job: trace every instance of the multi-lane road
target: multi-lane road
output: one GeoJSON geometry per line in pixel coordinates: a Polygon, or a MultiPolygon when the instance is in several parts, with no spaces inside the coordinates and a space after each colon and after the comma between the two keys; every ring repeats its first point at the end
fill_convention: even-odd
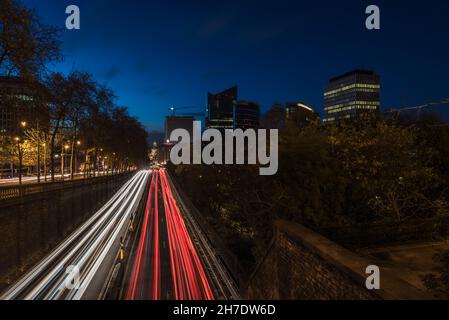
{"type": "Polygon", "coordinates": [[[27,273],[15,284],[0,296],[0,299],[48,300],[67,299],[71,300],[90,299],[97,299],[106,280],[111,267],[115,260],[117,252],[119,251],[121,238],[126,236],[126,233],[147,185],[147,180],[150,175],[150,171],[141,171],[136,174],[96,213],[38,264],[27,273]]]}
{"type": "Polygon", "coordinates": [[[123,298],[129,300],[157,300],[161,299],[192,300],[238,299],[238,294],[232,279],[221,262],[215,254],[213,248],[182,202],[165,169],[154,171],[149,190],[146,207],[139,239],[134,248],[133,257],[124,285],[125,289],[123,298]]]}
{"type": "Polygon", "coordinates": [[[162,299],[191,300],[212,300],[214,296],[209,281],[199,257],[187,230],[184,220],[175,201],[164,170],[155,170],[150,187],[140,238],[137,246],[126,292],[125,299],[132,300],[157,300],[162,299]]]}
{"type": "Polygon", "coordinates": [[[152,171],[139,171],[95,214],[39,263],[29,271],[16,283],[0,296],[0,299],[60,299],[73,300],[102,298],[110,280],[111,272],[117,262],[120,249],[125,239],[136,238],[131,249],[129,262],[125,267],[121,298],[129,300],[193,300],[238,299],[239,295],[234,282],[198,223],[189,212],[173,185],[165,168],[152,171]],[[145,206],[141,216],[138,211],[142,201],[145,206]],[[131,225],[137,230],[136,234],[130,233],[131,225]]]}

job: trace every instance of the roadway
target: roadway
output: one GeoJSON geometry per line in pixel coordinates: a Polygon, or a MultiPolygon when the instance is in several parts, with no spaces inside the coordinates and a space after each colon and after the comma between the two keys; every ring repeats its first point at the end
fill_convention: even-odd
{"type": "Polygon", "coordinates": [[[129,300],[194,300],[239,299],[238,292],[234,283],[199,224],[189,212],[173,185],[165,169],[152,171],[139,171],[96,213],[41,261],[1,295],[0,300],[93,300],[103,298],[111,275],[111,271],[120,259],[120,249],[127,239],[135,237],[135,244],[129,254],[130,258],[125,270],[121,298],[129,300]],[[141,223],[137,225],[138,209],[141,201],[147,201],[141,223]],[[131,225],[137,226],[137,233],[130,233],[131,225]]]}
{"type": "MultiPolygon", "coordinates": [[[[0,187],[3,186],[15,186],[19,185],[20,182],[18,177],[14,177],[16,178],[10,178],[0,179],[0,187]]],[[[25,176],[23,177],[22,178],[22,184],[30,184],[37,183],[38,179],[37,176],[25,176]]],[[[51,182],[51,175],[46,175],[47,180],[45,182],[45,176],[41,176],[41,183],[47,182],[45,183],[51,182]]],[[[84,178],[84,173],[78,173],[74,174],[74,179],[80,179],[84,178]]],[[[55,181],[61,181],[61,174],[57,174],[56,176],[55,174],[55,181]]],[[[63,179],[70,179],[71,174],[65,174],[63,179]]],[[[96,172],[97,177],[98,176],[102,176],[105,172],[96,172]]]]}
{"type": "Polygon", "coordinates": [[[151,171],[139,171],[96,213],[39,263],[28,272],[16,283],[0,296],[1,300],[19,299],[24,300],[77,300],[86,299],[91,300],[98,299],[119,251],[122,239],[126,237],[130,224],[134,220],[139,203],[143,196],[151,171]]]}
{"type": "Polygon", "coordinates": [[[234,283],[221,262],[215,254],[213,248],[197,223],[189,213],[173,186],[165,169],[154,171],[150,185],[143,220],[138,239],[131,255],[132,259],[125,274],[123,298],[127,300],[202,300],[229,299],[238,299],[238,293],[234,283]]]}

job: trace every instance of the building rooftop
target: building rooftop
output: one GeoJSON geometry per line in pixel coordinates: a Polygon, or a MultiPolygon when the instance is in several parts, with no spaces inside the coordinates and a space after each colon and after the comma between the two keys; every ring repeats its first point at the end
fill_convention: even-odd
{"type": "Polygon", "coordinates": [[[329,82],[333,82],[347,77],[356,74],[372,75],[376,75],[376,73],[374,71],[361,69],[356,69],[354,70],[353,70],[344,74],[330,79],[329,82]]]}
{"type": "Polygon", "coordinates": [[[286,104],[286,109],[289,109],[293,107],[306,109],[307,110],[313,112],[317,112],[313,107],[303,102],[291,102],[286,104]]]}

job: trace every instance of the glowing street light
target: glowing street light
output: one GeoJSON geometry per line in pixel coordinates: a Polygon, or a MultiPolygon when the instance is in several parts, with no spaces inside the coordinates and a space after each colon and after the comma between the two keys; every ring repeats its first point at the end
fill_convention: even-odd
{"type": "Polygon", "coordinates": [[[27,122],[25,121],[23,121],[20,123],[23,128],[25,128],[27,126],[27,122]]]}

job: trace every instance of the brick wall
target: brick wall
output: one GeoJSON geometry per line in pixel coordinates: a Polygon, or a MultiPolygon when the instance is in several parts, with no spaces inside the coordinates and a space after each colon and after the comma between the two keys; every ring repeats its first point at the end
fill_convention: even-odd
{"type": "Polygon", "coordinates": [[[345,249],[304,227],[290,222],[278,221],[276,225],[275,236],[265,257],[260,263],[250,279],[244,291],[244,295],[246,299],[327,300],[394,299],[426,299],[431,297],[408,284],[388,272],[381,271],[381,291],[368,291],[365,286],[366,277],[365,270],[371,263],[363,258],[345,249]]]}

